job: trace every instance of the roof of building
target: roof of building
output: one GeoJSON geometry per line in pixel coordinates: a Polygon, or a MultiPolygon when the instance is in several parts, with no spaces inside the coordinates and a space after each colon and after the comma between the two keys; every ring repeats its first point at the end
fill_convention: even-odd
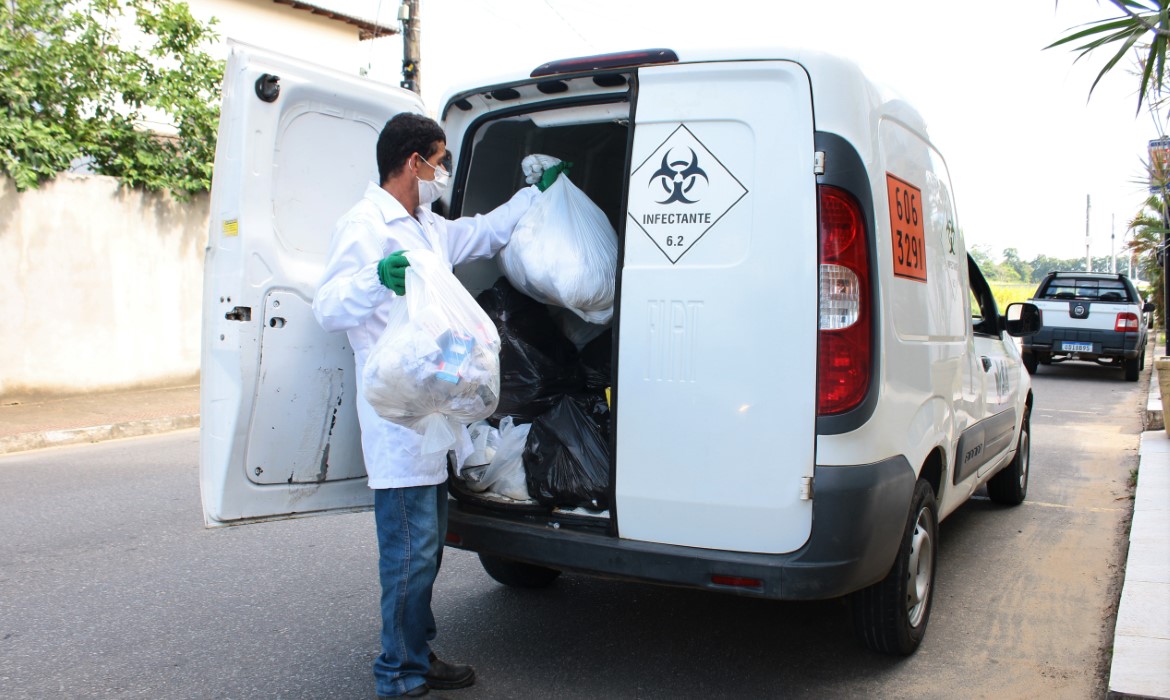
{"type": "Polygon", "coordinates": [[[352,25],[359,29],[359,40],[366,40],[398,34],[399,30],[396,24],[386,24],[340,12],[317,3],[305,2],[301,0],[272,0],[276,3],[287,5],[295,9],[303,10],[352,25]]]}

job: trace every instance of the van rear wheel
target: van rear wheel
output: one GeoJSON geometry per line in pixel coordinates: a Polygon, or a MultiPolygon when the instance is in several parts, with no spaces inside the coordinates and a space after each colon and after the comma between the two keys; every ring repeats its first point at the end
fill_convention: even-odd
{"type": "Polygon", "coordinates": [[[523,588],[542,588],[550,585],[560,576],[561,571],[508,559],[480,553],[479,557],[482,565],[488,575],[499,583],[512,587],[523,588]]]}
{"type": "Polygon", "coordinates": [[[883,580],[851,595],[855,631],[861,643],[872,650],[884,653],[907,656],[915,651],[924,637],[932,603],[938,535],[937,503],[933,489],[925,480],[919,479],[916,484],[902,542],[892,568],[883,580]]]}
{"type": "Polygon", "coordinates": [[[1019,505],[1025,500],[1027,492],[1030,462],[1030,417],[1026,412],[1022,425],[1015,456],[1012,462],[991,478],[987,484],[988,496],[994,502],[1004,505],[1019,505]]]}

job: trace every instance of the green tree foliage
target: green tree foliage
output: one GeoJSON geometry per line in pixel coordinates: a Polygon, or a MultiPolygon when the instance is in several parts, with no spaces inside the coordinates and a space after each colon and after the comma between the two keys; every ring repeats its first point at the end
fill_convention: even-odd
{"type": "Polygon", "coordinates": [[[1004,259],[1003,263],[1011,272],[1015,280],[1026,282],[1031,280],[1033,270],[1033,266],[1020,258],[1018,251],[1014,248],[1008,248],[1003,251],[1004,259]]]}
{"type": "Polygon", "coordinates": [[[1084,258],[1074,261],[1070,259],[1061,259],[1041,254],[1036,256],[1031,262],[1033,272],[1029,281],[1038,283],[1050,272],[1055,271],[1079,269],[1083,269],[1084,258]]]}
{"type": "Polygon", "coordinates": [[[186,3],[163,0],[0,0],[0,171],[10,176],[21,190],[33,187],[81,163],[98,173],[115,176],[126,186],[171,190],[180,196],[209,189],[213,164],[223,66],[201,50],[216,37],[210,27],[193,18],[186,3]],[[168,123],[175,128],[155,131],[146,123],[168,123]]]}
{"type": "MultiPolygon", "coordinates": [[[[997,262],[985,245],[973,245],[969,252],[987,279],[1006,284],[1021,283],[1039,284],[1050,271],[1085,271],[1085,257],[1059,258],[1041,254],[1029,261],[1022,259],[1015,248],[1005,248],[997,262]]],[[[1091,258],[1092,272],[1109,272],[1112,263],[1110,256],[1096,256],[1091,258]]],[[[1124,257],[1118,257],[1118,272],[1126,271],[1124,257]]],[[[1139,271],[1143,278],[1149,279],[1146,269],[1139,261],[1139,271]]],[[[1131,244],[1127,244],[1125,251],[1131,250],[1131,244]]]]}
{"type": "Polygon", "coordinates": [[[1150,282],[1150,300],[1157,305],[1157,318],[1164,319],[1164,271],[1158,262],[1167,231],[1163,223],[1164,199],[1160,196],[1152,196],[1147,199],[1145,206],[1128,224],[1133,233],[1133,237],[1127,244],[1125,249],[1134,253],[1138,259],[1138,267],[1142,277],[1150,282]]]}
{"type": "Polygon", "coordinates": [[[1102,48],[1113,52],[1099,72],[1090,89],[1090,93],[1105,75],[1109,73],[1132,50],[1138,52],[1141,78],[1137,108],[1140,113],[1143,99],[1160,97],[1164,87],[1167,43],[1170,38],[1170,0],[1110,0],[1117,10],[1117,14],[1113,17],[1083,25],[1047,47],[1070,46],[1078,53],[1076,61],[1102,48]]]}
{"type": "Polygon", "coordinates": [[[968,251],[968,252],[985,275],[990,279],[993,269],[997,264],[992,260],[989,249],[984,245],[975,244],[968,251]]]}

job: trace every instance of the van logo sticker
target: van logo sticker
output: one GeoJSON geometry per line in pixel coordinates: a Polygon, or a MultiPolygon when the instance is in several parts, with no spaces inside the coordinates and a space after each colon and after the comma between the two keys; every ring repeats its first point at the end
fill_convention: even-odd
{"type": "Polygon", "coordinates": [[[686,126],[681,124],[632,172],[628,215],[673,265],[733,207],[747,194],[748,190],[686,126]]]}

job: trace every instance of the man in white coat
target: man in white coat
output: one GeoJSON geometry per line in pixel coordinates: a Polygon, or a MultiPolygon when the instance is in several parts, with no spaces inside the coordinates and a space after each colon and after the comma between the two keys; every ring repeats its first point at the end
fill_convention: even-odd
{"type": "Polygon", "coordinates": [[[435,215],[427,205],[441,197],[448,183],[446,135],[432,119],[404,112],[387,121],[375,146],[380,183],[370,183],[362,199],[338,221],[333,234],[327,266],[313,303],[316,319],[328,331],[346,331],[355,356],[357,382],[356,402],[369,487],[375,490],[374,510],[379,547],[382,622],[381,651],[373,666],[378,697],[418,697],[428,694],[430,688],[453,689],[473,685],[476,676],[471,666],[445,663],[429,647],[437,632],[431,606],[432,587],[439,569],[447,522],[446,453],[421,454],[419,433],[380,418],[363,396],[362,373],[371,350],[381,335],[394,305],[404,303],[406,250],[425,249],[436,253],[452,266],[493,255],[506,244],[518,220],[566,165],[546,156],[527,156],[522,163],[532,187],[521,188],[511,199],[489,213],[451,221],[435,215]]]}

